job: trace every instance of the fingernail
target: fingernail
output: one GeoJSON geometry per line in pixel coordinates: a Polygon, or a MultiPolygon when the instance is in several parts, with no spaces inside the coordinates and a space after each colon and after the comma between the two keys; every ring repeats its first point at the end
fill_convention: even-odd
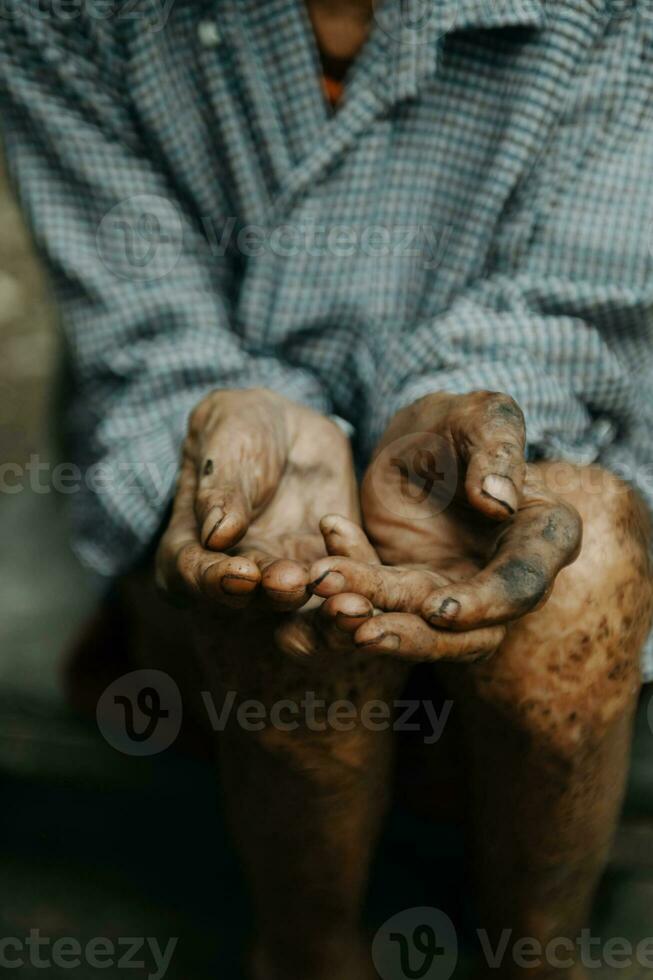
{"type": "Polygon", "coordinates": [[[226,515],[222,514],[211,528],[210,533],[207,534],[204,540],[204,548],[208,548],[210,540],[219,528],[224,520],[226,515]]]}
{"type": "Polygon", "coordinates": [[[447,597],[443,601],[437,611],[429,616],[429,621],[431,622],[444,620],[453,620],[458,616],[460,609],[460,603],[451,597],[447,597]]]}
{"type": "Polygon", "coordinates": [[[396,651],[400,648],[400,636],[390,633],[383,633],[370,640],[357,644],[357,646],[362,647],[374,646],[377,649],[389,652],[396,651]]]}
{"type": "Polygon", "coordinates": [[[335,619],[336,627],[344,632],[350,632],[352,627],[352,621],[368,619],[372,617],[372,612],[368,608],[355,613],[338,612],[335,619]]]}
{"type": "Polygon", "coordinates": [[[327,570],[325,573],[315,580],[310,583],[311,590],[315,588],[324,583],[335,593],[343,590],[346,584],[343,576],[338,571],[327,570]]]}
{"type": "Polygon", "coordinates": [[[227,593],[236,596],[250,591],[250,587],[257,584],[257,579],[241,575],[227,574],[222,577],[221,582],[222,590],[227,593]]]}
{"type": "Polygon", "coordinates": [[[516,490],[514,485],[510,479],[494,474],[489,474],[483,481],[482,488],[485,494],[491,497],[508,510],[509,514],[514,514],[517,508],[518,503],[516,490]]]}

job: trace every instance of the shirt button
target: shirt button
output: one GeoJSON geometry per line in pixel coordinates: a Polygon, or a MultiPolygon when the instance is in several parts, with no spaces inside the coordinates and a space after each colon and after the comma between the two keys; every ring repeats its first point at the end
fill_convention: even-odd
{"type": "Polygon", "coordinates": [[[220,45],[222,38],[218,27],[216,23],[212,21],[203,21],[199,23],[198,34],[200,42],[205,48],[215,48],[220,45]]]}

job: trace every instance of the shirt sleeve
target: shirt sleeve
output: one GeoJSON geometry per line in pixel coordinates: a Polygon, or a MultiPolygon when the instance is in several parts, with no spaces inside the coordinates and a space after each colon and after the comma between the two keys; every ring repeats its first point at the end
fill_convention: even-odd
{"type": "Polygon", "coordinates": [[[630,203],[596,170],[593,177],[602,197],[619,196],[622,207],[620,233],[585,226],[585,267],[580,276],[574,274],[584,248],[572,250],[568,258],[543,253],[539,242],[537,259],[527,255],[523,264],[510,271],[494,272],[456,296],[444,312],[399,333],[382,354],[366,427],[367,451],[371,451],[395,412],[432,392],[464,393],[475,390],[501,391],[513,397],[525,414],[528,458],[565,459],[584,466],[597,460],[636,486],[653,507],[653,457],[650,434],[653,426],[653,318],[653,256],[649,242],[653,213],[646,203],[642,176],[630,203]],[[641,215],[638,211],[638,198],[645,198],[641,215]],[[594,262],[595,275],[586,274],[594,262]]]}
{"type": "Polygon", "coordinates": [[[69,399],[67,426],[75,462],[80,465],[81,487],[72,504],[78,550],[84,562],[105,575],[114,575],[131,565],[155,537],[174,487],[180,447],[190,408],[213,388],[266,386],[327,414],[332,406],[321,385],[312,373],[245,352],[231,325],[229,259],[216,258],[152,153],[144,146],[122,86],[121,51],[107,22],[42,18],[14,4],[0,32],[0,110],[7,163],[23,209],[51,277],[72,368],[73,397],[69,399]]]}
{"type": "Polygon", "coordinates": [[[538,290],[530,277],[496,276],[455,299],[446,312],[418,325],[401,343],[393,342],[379,374],[379,383],[368,430],[371,445],[380,437],[390,419],[399,410],[431,392],[463,393],[481,389],[505,392],[517,400],[526,418],[530,457],[561,457],[589,463],[615,435],[614,418],[628,408],[634,380],[616,351],[589,318],[547,313],[543,310],[568,297],[570,306],[576,306],[583,291],[586,309],[592,305],[597,316],[616,310],[616,304],[641,305],[644,298],[581,284],[562,281],[541,283],[538,290]]]}

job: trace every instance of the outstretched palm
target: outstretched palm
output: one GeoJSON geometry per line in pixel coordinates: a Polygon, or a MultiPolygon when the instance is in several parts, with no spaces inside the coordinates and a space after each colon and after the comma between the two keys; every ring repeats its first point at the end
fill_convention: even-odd
{"type": "MultiPolygon", "coordinates": [[[[355,638],[380,651],[401,651],[404,655],[439,657],[487,651],[490,641],[501,642],[501,626],[529,612],[546,598],[560,569],[575,559],[580,545],[580,521],[576,512],[545,486],[539,468],[524,463],[525,433],[521,411],[508,397],[482,391],[465,396],[431,395],[399,413],[390,425],[363,482],[362,504],[365,529],[384,566],[322,560],[313,571],[337,570],[339,590],[364,595],[375,607],[389,611],[363,626],[355,638]]],[[[334,595],[333,578],[318,585],[319,595],[334,595]]]]}

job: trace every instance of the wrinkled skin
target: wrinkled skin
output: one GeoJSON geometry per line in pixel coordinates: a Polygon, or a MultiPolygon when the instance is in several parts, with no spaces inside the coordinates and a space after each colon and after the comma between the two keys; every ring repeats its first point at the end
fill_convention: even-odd
{"type": "Polygon", "coordinates": [[[220,608],[248,608],[251,613],[298,608],[309,599],[307,565],[326,551],[317,525],[325,512],[336,510],[357,521],[359,513],[357,486],[348,441],[337,425],[310,409],[298,405],[270,391],[258,390],[214,391],[199,404],[191,418],[171,521],[162,539],[157,558],[157,580],[162,590],[179,597],[203,599],[220,608]]]}
{"type": "Polygon", "coordinates": [[[386,652],[418,660],[483,658],[494,651],[505,636],[504,626],[545,603],[559,571],[577,557],[581,541],[581,521],[575,509],[546,486],[538,468],[524,463],[525,432],[522,413],[510,397],[488,392],[476,392],[465,396],[429,395],[394,417],[365,476],[361,493],[365,528],[379,558],[367,564],[337,559],[322,559],[312,566],[315,593],[324,597],[346,592],[364,596],[373,608],[387,612],[358,627],[354,640],[373,652],[386,652]],[[426,457],[431,459],[431,473],[442,478],[441,486],[419,465],[426,457]],[[392,568],[380,567],[379,559],[392,568]]]}
{"type": "MultiPolygon", "coordinates": [[[[223,392],[210,397],[193,416],[173,518],[158,553],[158,581],[164,591],[191,602],[195,655],[216,700],[230,690],[270,705],[312,690],[330,706],[343,698],[357,707],[400,698],[411,662],[433,661],[461,720],[481,920],[496,938],[503,928],[542,939],[575,935],[585,923],[619,812],[639,681],[639,653],[653,610],[648,546],[650,531],[637,496],[606,471],[554,463],[525,465],[522,414],[509,398],[480,391],[467,396],[432,395],[396,415],[365,477],[361,495],[367,535],[360,524],[347,441],[333,424],[268,392],[223,392]]],[[[230,728],[217,739],[228,808],[252,887],[259,925],[250,971],[255,980],[355,980],[374,975],[358,921],[370,861],[386,804],[392,764],[392,735],[356,723],[350,730],[319,733],[301,725],[290,733],[269,725],[256,734],[230,728]]],[[[583,972],[576,963],[557,980],[579,980],[583,972]]],[[[524,974],[513,968],[505,980],[524,974]]],[[[547,970],[528,974],[544,980],[547,970]]]]}
{"type": "Polygon", "coordinates": [[[202,401],[191,416],[171,520],[161,540],[156,559],[156,579],[160,590],[172,601],[195,604],[198,614],[216,620],[236,620],[243,646],[265,642],[273,632],[278,648],[292,656],[314,656],[334,650],[354,652],[349,632],[371,615],[368,601],[355,597],[337,598],[327,605],[312,597],[309,582],[311,561],[327,554],[345,554],[364,562],[374,553],[360,532],[345,552],[323,514],[334,511],[347,516],[356,534],[361,515],[349,440],[334,422],[271,391],[257,389],[213,392],[202,401]],[[295,617],[277,615],[302,609],[295,617]]]}

